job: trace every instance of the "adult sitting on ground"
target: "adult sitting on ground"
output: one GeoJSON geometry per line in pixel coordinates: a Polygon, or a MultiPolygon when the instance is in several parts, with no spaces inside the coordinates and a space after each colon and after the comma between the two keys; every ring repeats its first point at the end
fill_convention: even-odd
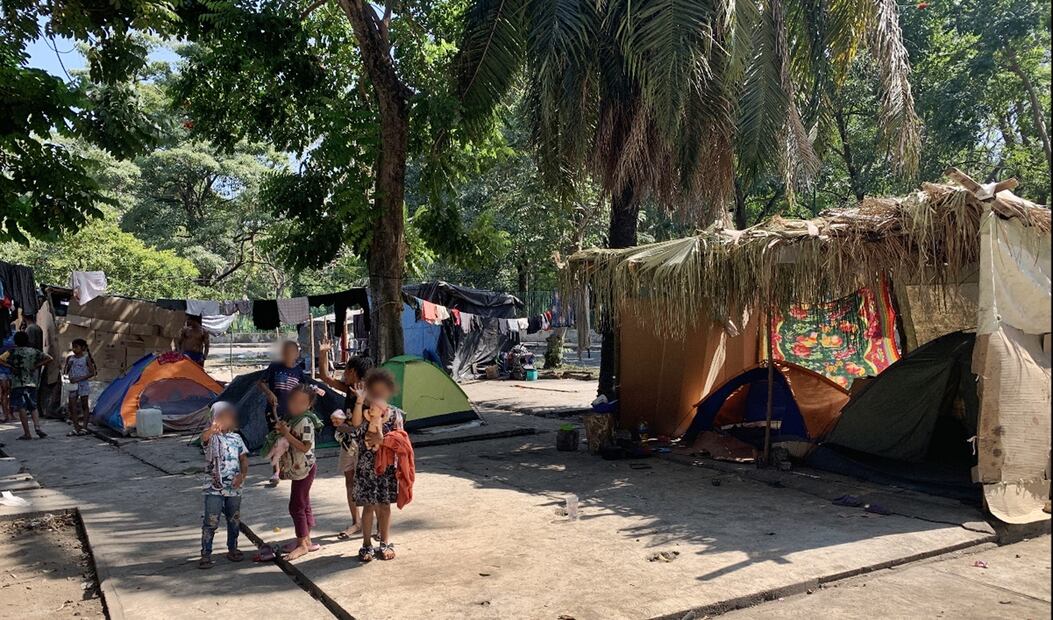
{"type": "Polygon", "coordinates": [[[192,315],[187,315],[187,320],[177,339],[177,350],[203,367],[209,351],[210,343],[208,332],[203,328],[200,317],[192,315]]]}
{"type": "Polygon", "coordinates": [[[333,378],[328,374],[329,356],[332,349],[332,342],[324,339],[318,348],[320,377],[322,381],[331,387],[345,394],[344,411],[334,411],[331,420],[336,432],[336,438],[340,445],[339,468],[345,479],[345,490],[352,519],[351,525],[337,535],[340,540],[348,540],[360,531],[360,508],[355,502],[353,492],[358,456],[358,450],[354,435],[354,429],[348,422],[347,418],[354,409],[357,398],[354,387],[364,380],[367,372],[373,367],[373,361],[366,356],[348,358],[341,380],[333,378]]]}

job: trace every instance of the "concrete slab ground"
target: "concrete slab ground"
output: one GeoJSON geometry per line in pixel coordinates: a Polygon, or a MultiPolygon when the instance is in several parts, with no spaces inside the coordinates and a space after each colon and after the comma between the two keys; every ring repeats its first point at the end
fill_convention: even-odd
{"type": "Polygon", "coordinates": [[[791,597],[727,614],[728,620],[769,619],[819,617],[868,620],[885,617],[986,619],[991,618],[1051,618],[1050,536],[997,548],[975,548],[944,558],[895,570],[882,571],[835,584],[809,594],[791,597]],[[985,562],[988,568],[977,568],[976,562],[985,562]]]}
{"type": "Polygon", "coordinates": [[[460,384],[472,402],[478,406],[539,415],[555,415],[581,412],[589,409],[596,396],[597,382],[574,379],[545,379],[531,382],[523,381],[485,380],[460,384]]]}
{"type": "MultiPolygon", "coordinates": [[[[337,542],[335,535],[349,524],[344,489],[335,457],[322,454],[312,497],[322,549],[294,563],[305,576],[349,614],[359,618],[622,618],[673,616],[692,610],[714,610],[761,600],[775,592],[803,591],[819,582],[993,540],[990,530],[972,526],[982,518],[974,508],[908,493],[892,496],[898,514],[881,517],[832,505],[828,498],[802,485],[753,478],[741,472],[689,466],[661,459],[608,462],[582,452],[556,452],[554,429],[565,421],[486,411],[489,428],[534,428],[538,434],[443,445],[418,446],[414,502],[394,515],[392,539],[399,554],[397,561],[360,564],[354,559],[360,541],[337,542]],[[555,513],[570,492],[580,497],[581,517],[573,521],[555,513]]],[[[110,598],[130,617],[196,617],[212,611],[323,616],[329,613],[274,565],[230,565],[221,560],[213,571],[198,571],[191,562],[199,544],[199,476],[165,474],[171,467],[200,459],[200,453],[183,442],[159,440],[124,443],[119,449],[95,438],[57,438],[61,426],[53,422],[55,434],[45,441],[13,442],[14,430],[0,431],[0,439],[45,488],[20,494],[34,502],[29,510],[79,506],[110,598]]],[[[256,460],[243,503],[243,521],[267,541],[286,541],[293,535],[286,509],[288,486],[263,488],[269,466],[256,460]]],[[[838,481],[856,495],[879,492],[877,487],[838,481]]]]}

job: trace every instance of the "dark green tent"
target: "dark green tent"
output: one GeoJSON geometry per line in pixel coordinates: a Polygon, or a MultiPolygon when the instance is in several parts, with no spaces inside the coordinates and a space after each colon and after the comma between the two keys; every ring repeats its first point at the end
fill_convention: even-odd
{"type": "Polygon", "coordinates": [[[829,434],[824,444],[847,448],[854,451],[896,460],[914,462],[939,459],[949,454],[959,457],[970,454],[966,439],[975,435],[979,408],[976,390],[976,378],[970,370],[975,334],[955,332],[940,337],[909,353],[885,370],[847,403],[836,426],[829,434]]]}

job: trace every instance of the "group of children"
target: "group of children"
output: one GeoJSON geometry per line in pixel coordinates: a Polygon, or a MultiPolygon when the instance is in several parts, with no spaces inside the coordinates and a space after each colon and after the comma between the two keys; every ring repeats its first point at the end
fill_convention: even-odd
{"type": "MultiPolygon", "coordinates": [[[[13,324],[6,326],[6,332],[0,340],[0,422],[14,422],[16,412],[24,433],[17,440],[32,440],[29,423],[32,418],[33,429],[39,438],[47,438],[47,433],[41,428],[37,394],[39,390],[42,369],[53,361],[52,357],[44,352],[42,333],[38,339],[35,335],[40,329],[30,317],[25,317],[25,329],[17,330],[13,324]]],[[[72,387],[69,391],[68,415],[73,428],[69,435],[87,434],[86,424],[90,391],[90,380],[98,372],[85,340],[76,338],[71,344],[71,353],[67,356],[63,371],[72,387]]]]}
{"type": "MultiPolygon", "coordinates": [[[[345,394],[345,409],[334,411],[331,420],[341,447],[339,466],[344,477],[353,524],[337,536],[344,541],[360,530],[364,540],[357,556],[362,561],[395,559],[395,551],[390,539],[391,503],[401,506],[409,500],[412,483],[412,452],[403,427],[404,413],[387,403],[396,390],[394,378],[388,370],[373,368],[369,358],[351,358],[340,380],[329,377],[327,358],[332,346],[327,342],[320,347],[322,381],[345,394]],[[379,528],[379,546],[373,547],[372,535],[375,521],[379,528]]],[[[314,410],[315,399],[325,392],[309,381],[307,374],[298,363],[299,349],[296,342],[283,342],[280,359],[267,367],[258,385],[267,400],[269,433],[260,452],[267,455],[272,465],[271,487],[283,479],[291,480],[289,506],[296,539],[285,546],[286,559],[294,560],[320,548],[310,537],[315,523],[309,494],[318,468],[314,454],[316,434],[324,425],[314,410]]],[[[212,568],[212,542],[222,514],[227,521],[227,559],[238,562],[244,557],[237,547],[242,487],[248,471],[247,448],[237,429],[237,413],[230,403],[218,402],[212,408],[212,424],[201,436],[206,456],[206,473],[200,568],[212,568]]]]}

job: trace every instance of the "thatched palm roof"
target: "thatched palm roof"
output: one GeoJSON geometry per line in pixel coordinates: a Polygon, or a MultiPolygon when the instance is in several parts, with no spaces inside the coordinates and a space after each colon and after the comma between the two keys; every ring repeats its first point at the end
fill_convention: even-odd
{"type": "Polygon", "coordinates": [[[957,281],[962,269],[979,261],[979,224],[987,208],[1003,217],[1015,218],[1048,234],[1051,226],[1050,210],[1015,196],[1009,191],[1015,180],[983,188],[956,170],[950,171],[954,184],[928,184],[904,198],[867,198],[855,207],[827,211],[809,220],[773,218],[746,230],[710,229],[695,236],[625,249],[588,249],[571,255],[563,271],[563,286],[567,294],[588,285],[600,314],[616,321],[619,312],[632,311],[641,297],[653,300],[656,333],[679,336],[700,318],[738,322],[746,311],[763,299],[784,307],[794,303],[816,303],[844,296],[887,275],[905,281],[927,280],[937,284],[957,281]]]}

